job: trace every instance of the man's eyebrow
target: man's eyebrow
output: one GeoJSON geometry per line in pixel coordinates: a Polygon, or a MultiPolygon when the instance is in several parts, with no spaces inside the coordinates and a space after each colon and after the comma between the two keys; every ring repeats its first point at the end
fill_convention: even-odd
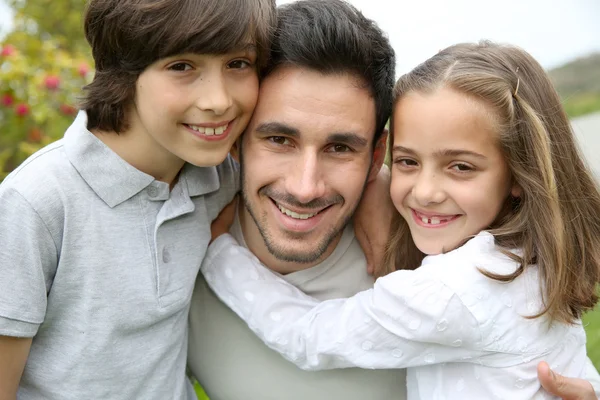
{"type": "MultiPolygon", "coordinates": [[[[435,152],[434,155],[441,157],[448,157],[471,156],[482,159],[487,159],[484,155],[473,151],[462,149],[443,149],[435,152]]],[[[392,152],[400,152],[409,154],[416,155],[415,151],[409,148],[401,146],[393,146],[392,152]]]]}
{"type": "Polygon", "coordinates": [[[336,132],[328,135],[327,140],[328,142],[348,145],[348,146],[356,148],[362,148],[368,146],[369,141],[363,137],[355,133],[351,132],[336,132]]]}
{"type": "Polygon", "coordinates": [[[255,129],[256,132],[265,135],[282,135],[293,136],[297,137],[300,133],[299,130],[288,125],[282,123],[276,122],[265,122],[267,123],[262,123],[258,125],[255,129]]]}

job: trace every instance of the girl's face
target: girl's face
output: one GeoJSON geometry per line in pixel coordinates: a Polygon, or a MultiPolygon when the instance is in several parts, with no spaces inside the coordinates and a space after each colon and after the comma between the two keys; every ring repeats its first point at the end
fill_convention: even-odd
{"type": "Polygon", "coordinates": [[[396,207],[408,224],[415,244],[423,253],[432,255],[453,250],[466,239],[487,228],[496,218],[510,194],[518,195],[518,188],[512,186],[510,172],[499,146],[490,111],[483,103],[449,88],[441,88],[431,93],[410,92],[400,99],[395,108],[393,132],[391,197],[396,207]]]}

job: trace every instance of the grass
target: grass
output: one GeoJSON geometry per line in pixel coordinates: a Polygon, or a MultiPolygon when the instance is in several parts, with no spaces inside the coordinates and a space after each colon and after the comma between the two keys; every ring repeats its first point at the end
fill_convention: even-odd
{"type": "Polygon", "coordinates": [[[600,110],[600,93],[584,93],[573,95],[568,97],[563,100],[563,104],[566,111],[570,118],[572,118],[591,113],[600,110]]]}
{"type": "Polygon", "coordinates": [[[583,320],[587,335],[587,352],[589,357],[594,364],[596,369],[600,370],[600,307],[597,307],[595,310],[588,313],[584,316],[583,320]]]}

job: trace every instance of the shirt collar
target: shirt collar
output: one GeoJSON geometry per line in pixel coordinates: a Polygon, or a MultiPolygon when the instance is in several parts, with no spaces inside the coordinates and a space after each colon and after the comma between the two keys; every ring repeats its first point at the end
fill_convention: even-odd
{"type": "MultiPolygon", "coordinates": [[[[167,183],[155,181],[154,177],[135,168],[120,157],[87,129],[87,115],[84,111],[80,111],[72,125],[66,131],[64,139],[66,155],[71,163],[86,182],[103,201],[112,208],[133,197],[151,184],[163,186],[167,183]]],[[[179,183],[186,182],[190,196],[198,196],[218,190],[220,186],[219,181],[219,176],[215,167],[197,167],[186,163],[179,176],[179,183]]]]}

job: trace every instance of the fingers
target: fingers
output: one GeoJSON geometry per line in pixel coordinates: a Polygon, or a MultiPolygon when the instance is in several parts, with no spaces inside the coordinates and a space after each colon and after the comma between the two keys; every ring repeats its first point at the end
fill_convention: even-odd
{"type": "Polygon", "coordinates": [[[548,392],[565,400],[596,400],[597,398],[591,384],[585,380],[576,378],[568,378],[554,372],[550,368],[546,362],[539,362],[537,370],[538,374],[538,378],[543,388],[548,392]]]}

